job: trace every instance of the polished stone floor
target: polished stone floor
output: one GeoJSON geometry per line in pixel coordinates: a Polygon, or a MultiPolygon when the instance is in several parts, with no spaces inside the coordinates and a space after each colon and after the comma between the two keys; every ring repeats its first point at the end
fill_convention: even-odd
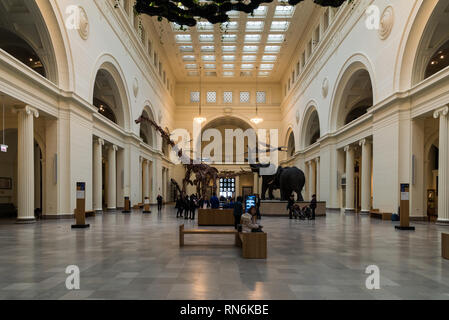
{"type": "MultiPolygon", "coordinates": [[[[261,220],[268,234],[268,260],[243,260],[239,248],[233,247],[233,237],[216,235],[186,235],[186,247],[178,248],[178,225],[185,220],[176,219],[173,206],[166,206],[159,215],[154,208],[152,214],[144,215],[137,211],[129,215],[118,213],[108,213],[87,219],[90,229],[71,230],[71,220],[41,221],[33,225],[17,225],[10,221],[0,221],[0,299],[449,299],[449,261],[441,258],[440,235],[442,231],[449,232],[449,227],[415,222],[416,232],[396,231],[392,222],[351,215],[332,213],[315,221],[302,221],[266,217],[261,220]],[[68,265],[77,265],[80,269],[80,290],[67,291],[65,284],[66,277],[65,270],[68,265]],[[380,290],[366,290],[366,267],[374,264],[380,268],[380,290]]],[[[185,228],[194,227],[196,223],[188,220],[185,228]]]]}

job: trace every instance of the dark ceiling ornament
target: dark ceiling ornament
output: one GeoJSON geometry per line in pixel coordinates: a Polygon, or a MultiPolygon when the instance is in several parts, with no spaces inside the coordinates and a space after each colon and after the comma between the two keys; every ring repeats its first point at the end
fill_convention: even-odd
{"type": "MultiPolygon", "coordinates": [[[[222,23],[229,21],[228,11],[238,11],[250,14],[263,3],[270,3],[274,0],[215,0],[204,2],[197,0],[182,0],[178,1],[166,0],[136,0],[135,7],[135,11],[139,14],[145,14],[151,16],[156,16],[160,20],[165,17],[169,22],[174,22],[182,26],[187,26],[192,27],[196,25],[197,21],[204,19],[213,24],[222,23]]],[[[340,7],[346,1],[350,2],[353,0],[312,0],[316,4],[322,6],[340,7]]],[[[294,6],[305,0],[288,0],[287,4],[294,6]]]]}

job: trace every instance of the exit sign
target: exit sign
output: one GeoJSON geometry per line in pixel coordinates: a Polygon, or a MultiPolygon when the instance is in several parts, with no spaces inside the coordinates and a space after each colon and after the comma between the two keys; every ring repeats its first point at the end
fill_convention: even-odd
{"type": "Polygon", "coordinates": [[[1,149],[1,152],[7,152],[8,146],[3,144],[0,145],[1,149]]]}

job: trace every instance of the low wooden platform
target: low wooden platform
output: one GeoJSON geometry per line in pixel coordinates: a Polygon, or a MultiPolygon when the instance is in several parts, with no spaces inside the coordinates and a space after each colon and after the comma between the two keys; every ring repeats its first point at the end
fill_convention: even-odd
{"type": "MultiPolygon", "coordinates": [[[[262,216],[281,216],[288,217],[288,213],[287,206],[288,201],[274,200],[261,200],[260,207],[260,212],[262,216]]],[[[317,201],[317,207],[315,213],[316,217],[322,216],[326,216],[326,201],[317,201]]],[[[305,206],[309,206],[310,202],[307,201],[299,202],[297,200],[296,204],[298,204],[301,208],[305,206]]]]}
{"type": "Polygon", "coordinates": [[[449,234],[446,233],[442,233],[442,257],[445,259],[449,259],[449,234]]]}
{"type": "Polygon", "coordinates": [[[203,209],[199,208],[198,211],[198,226],[234,226],[234,220],[233,209],[203,209]]]}
{"type": "Polygon", "coordinates": [[[375,218],[383,220],[390,220],[391,222],[392,213],[381,212],[377,209],[374,209],[370,211],[370,216],[371,218],[375,218]]]}

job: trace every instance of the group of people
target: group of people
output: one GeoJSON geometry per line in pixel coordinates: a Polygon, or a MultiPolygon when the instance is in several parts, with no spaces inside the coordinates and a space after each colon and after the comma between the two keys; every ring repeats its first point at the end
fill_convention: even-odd
{"type": "Polygon", "coordinates": [[[206,200],[202,199],[198,199],[196,195],[194,194],[193,194],[189,196],[187,194],[183,197],[181,196],[177,198],[176,202],[175,207],[177,210],[177,218],[181,217],[181,218],[194,220],[195,218],[196,209],[203,206],[206,200]]]}
{"type": "MultiPolygon", "coordinates": [[[[293,212],[295,208],[295,206],[298,206],[295,203],[295,199],[294,194],[291,194],[289,200],[288,199],[287,209],[289,212],[289,219],[293,219],[293,212]]],[[[309,207],[311,211],[311,214],[309,220],[315,220],[315,212],[317,205],[317,201],[316,196],[317,195],[313,194],[310,203],[309,207]]],[[[295,217],[296,219],[296,214],[295,217]]]]}

